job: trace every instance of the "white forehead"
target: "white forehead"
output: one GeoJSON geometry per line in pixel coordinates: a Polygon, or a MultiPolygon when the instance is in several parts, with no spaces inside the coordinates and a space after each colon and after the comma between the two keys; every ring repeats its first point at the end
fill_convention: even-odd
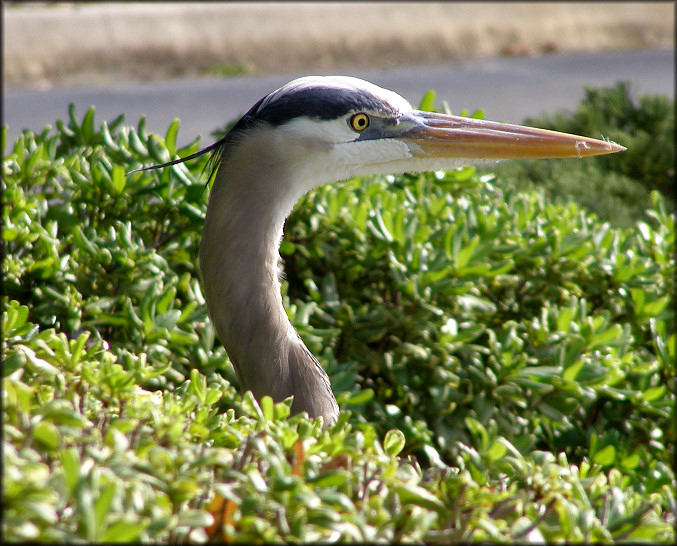
{"type": "Polygon", "coordinates": [[[377,99],[387,103],[395,110],[400,113],[409,112],[412,108],[408,101],[398,94],[394,92],[376,85],[370,82],[354,77],[337,75],[339,76],[306,76],[291,81],[270,94],[264,100],[259,108],[262,109],[270,103],[275,101],[281,95],[293,91],[301,91],[305,89],[316,88],[320,87],[324,88],[348,91],[348,92],[355,91],[371,94],[377,99]]]}

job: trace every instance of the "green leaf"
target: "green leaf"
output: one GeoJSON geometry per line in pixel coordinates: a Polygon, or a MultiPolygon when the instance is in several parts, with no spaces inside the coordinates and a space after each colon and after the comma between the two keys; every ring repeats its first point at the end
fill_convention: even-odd
{"type": "Polygon", "coordinates": [[[177,152],[177,136],[180,125],[180,120],[176,117],[169,126],[165,136],[165,145],[171,157],[175,156],[177,152]]]}
{"type": "Polygon", "coordinates": [[[94,122],[95,109],[92,105],[87,111],[83,119],[82,125],[80,126],[80,130],[82,142],[88,144],[93,142],[93,138],[95,133],[94,122]]]}
{"type": "Polygon", "coordinates": [[[642,399],[646,402],[653,402],[660,399],[664,398],[668,388],[664,385],[661,386],[649,388],[642,393],[642,399]]]}
{"type": "Polygon", "coordinates": [[[607,445],[607,446],[598,451],[592,456],[592,461],[603,466],[609,466],[615,463],[616,457],[616,448],[612,445],[607,445]]]}
{"type": "Polygon", "coordinates": [[[123,167],[119,165],[115,165],[112,170],[111,179],[111,186],[115,195],[121,195],[124,190],[126,182],[125,175],[125,171],[123,167]]]}
{"type": "Polygon", "coordinates": [[[427,90],[424,94],[419,104],[419,110],[427,112],[435,112],[435,102],[436,94],[434,90],[427,90]]]}
{"type": "Polygon", "coordinates": [[[392,429],[387,432],[384,439],[383,444],[384,449],[387,455],[392,457],[396,457],[402,450],[405,446],[406,441],[404,435],[401,431],[396,429],[392,429]]]}
{"type": "Polygon", "coordinates": [[[415,484],[403,483],[394,484],[392,489],[400,498],[401,505],[415,505],[444,514],[446,511],[444,503],[426,489],[415,484]]]}
{"type": "Polygon", "coordinates": [[[111,505],[114,497],[117,491],[116,483],[111,481],[103,485],[99,492],[98,496],[95,500],[94,509],[94,514],[97,530],[102,530],[106,528],[105,521],[109,514],[111,505]]]}
{"type": "Polygon", "coordinates": [[[274,404],[273,399],[269,396],[264,396],[260,401],[260,406],[264,417],[266,421],[272,421],[274,418],[274,404]]]}
{"type": "Polygon", "coordinates": [[[80,460],[75,448],[69,448],[61,452],[60,458],[63,470],[64,479],[68,489],[69,495],[73,495],[80,480],[80,460]]]}
{"type": "Polygon", "coordinates": [[[503,457],[507,451],[507,447],[504,444],[497,440],[498,441],[494,441],[489,449],[486,453],[487,458],[491,461],[497,461],[503,458],[503,457]]]}
{"type": "Polygon", "coordinates": [[[601,345],[608,345],[622,336],[623,331],[622,327],[618,324],[616,324],[611,327],[603,331],[598,333],[593,336],[589,343],[589,347],[592,348],[597,347],[601,345]]]}
{"type": "Polygon", "coordinates": [[[641,317],[654,317],[659,315],[665,309],[668,304],[670,300],[670,296],[666,296],[644,304],[641,311],[641,317]]]}
{"type": "MultiPolygon", "coordinates": [[[[461,269],[466,266],[469,262],[475,250],[479,244],[479,236],[474,236],[458,253],[456,257],[455,266],[457,269],[461,269]]],[[[489,266],[486,266],[487,271],[489,266]]]]}
{"type": "Polygon", "coordinates": [[[48,421],[39,421],[33,429],[33,438],[41,444],[46,450],[55,450],[59,447],[60,441],[60,435],[56,426],[52,423],[48,421]]]}
{"type": "Polygon", "coordinates": [[[59,374],[59,369],[55,366],[43,359],[36,356],[34,351],[25,346],[20,346],[16,349],[24,354],[27,368],[39,375],[46,378],[50,378],[59,374]]]}
{"type": "Polygon", "coordinates": [[[627,469],[633,469],[638,467],[641,461],[640,455],[636,452],[631,455],[620,460],[620,462],[623,467],[627,469]]]}
{"type": "Polygon", "coordinates": [[[351,478],[350,474],[341,470],[336,470],[334,471],[327,471],[320,473],[317,477],[312,479],[311,483],[317,488],[327,488],[340,489],[344,488],[351,478]]]}
{"type": "Polygon", "coordinates": [[[103,542],[114,542],[118,543],[125,542],[135,542],[140,540],[142,534],[148,527],[150,523],[149,519],[145,518],[141,521],[134,521],[120,520],[113,523],[108,526],[102,538],[103,542]]]}

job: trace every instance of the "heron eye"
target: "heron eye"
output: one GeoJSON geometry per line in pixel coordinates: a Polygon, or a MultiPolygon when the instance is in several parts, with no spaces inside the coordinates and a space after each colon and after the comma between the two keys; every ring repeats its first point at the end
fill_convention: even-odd
{"type": "Polygon", "coordinates": [[[365,130],[369,125],[370,121],[368,115],[364,113],[358,113],[353,115],[350,119],[350,125],[353,130],[357,132],[361,132],[365,130]]]}

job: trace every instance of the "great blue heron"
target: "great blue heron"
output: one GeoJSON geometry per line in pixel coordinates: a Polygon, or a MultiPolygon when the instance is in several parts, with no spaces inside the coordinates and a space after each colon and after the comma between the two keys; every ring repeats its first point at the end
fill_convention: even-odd
{"type": "Polygon", "coordinates": [[[270,93],[254,105],[220,141],[188,157],[147,168],[157,168],[182,162],[213,150],[212,163],[216,175],[210,195],[199,256],[199,262],[209,316],[232,363],[243,391],[251,390],[258,401],[267,394],[277,401],[293,396],[292,413],[306,411],[310,417],[322,416],[325,427],[336,421],[339,409],[326,373],[296,333],[283,308],[278,277],[280,260],[278,251],[285,221],[295,204],[307,191],[324,184],[361,175],[433,171],[483,159],[580,157],[620,152],[626,149],[614,143],[540,129],[414,110],[400,95],[357,78],[339,76],[299,78],[270,93]]]}

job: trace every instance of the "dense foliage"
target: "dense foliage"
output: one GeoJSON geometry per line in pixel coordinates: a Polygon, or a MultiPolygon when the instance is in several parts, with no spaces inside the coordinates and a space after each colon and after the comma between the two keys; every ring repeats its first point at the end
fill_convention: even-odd
{"type": "MultiPolygon", "coordinates": [[[[288,403],[257,402],[237,390],[233,371],[207,319],[195,261],[209,192],[200,176],[205,159],[160,170],[125,174],[140,165],[160,162],[197,151],[198,142],[176,149],[177,120],[162,137],[123,125],[122,117],[96,128],[93,108],[80,121],[71,107],[70,120],[38,135],[26,132],[3,155],[3,533],[7,540],[359,540],[419,541],[520,540],[674,540],[675,480],[671,465],[675,435],[674,217],[670,200],[654,190],[640,220],[627,228],[613,227],[572,202],[548,202],[542,191],[518,192],[518,184],[470,167],[432,175],[362,178],[320,188],[302,199],[287,223],[281,252],[285,261],[284,301],[294,325],[328,372],[343,411],[337,424],[325,431],[302,415],[290,417],[288,403]]],[[[658,188],[673,147],[662,139],[646,165],[630,152],[609,157],[606,164],[641,184],[658,188]]],[[[596,111],[614,90],[592,92],[580,111],[596,111]]],[[[650,114],[660,99],[641,99],[633,108],[655,124],[664,123],[650,114]]],[[[570,177],[587,161],[569,160],[550,173],[570,177]]],[[[633,145],[602,124],[581,133],[601,131],[629,148],[633,145]]]]}

